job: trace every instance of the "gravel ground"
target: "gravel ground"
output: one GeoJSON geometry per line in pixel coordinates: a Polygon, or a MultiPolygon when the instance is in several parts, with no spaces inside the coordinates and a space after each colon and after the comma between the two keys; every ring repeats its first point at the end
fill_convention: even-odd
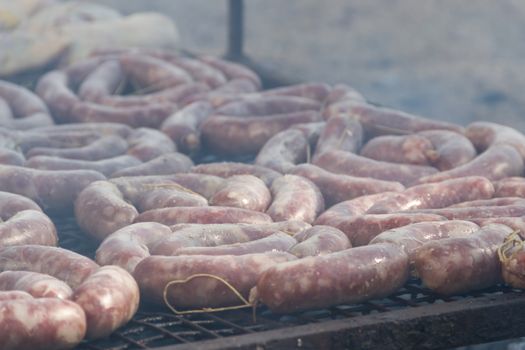
{"type": "MultiPolygon", "coordinates": [[[[489,0],[464,1],[450,0],[388,0],[354,1],[336,0],[327,1],[303,0],[251,0],[245,2],[246,14],[246,52],[253,59],[274,73],[284,77],[290,82],[316,80],[334,83],[343,82],[354,86],[372,101],[422,115],[465,124],[474,120],[490,120],[510,125],[525,131],[525,82],[524,67],[525,47],[522,43],[522,37],[525,32],[525,2],[516,0],[502,0],[497,2],[489,0]]],[[[227,1],[181,0],[99,0],[116,7],[126,13],[147,10],[161,11],[175,19],[181,34],[181,46],[197,52],[220,54],[224,52],[227,14],[227,1]]]]}

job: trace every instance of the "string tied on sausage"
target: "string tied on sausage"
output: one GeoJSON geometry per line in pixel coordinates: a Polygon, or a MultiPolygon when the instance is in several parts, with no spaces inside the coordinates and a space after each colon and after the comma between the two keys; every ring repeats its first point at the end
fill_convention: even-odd
{"type": "Polygon", "coordinates": [[[202,274],[194,274],[184,279],[178,280],[173,280],[167,283],[163,291],[163,299],[165,304],[171,311],[177,315],[191,314],[198,313],[217,312],[222,311],[233,310],[250,307],[253,307],[253,304],[243,297],[241,293],[232,285],[229,282],[217,275],[201,273],[202,274]],[[217,280],[222,283],[232,291],[234,295],[238,297],[242,304],[230,306],[214,308],[210,307],[205,307],[201,309],[194,309],[181,311],[176,309],[171,304],[168,299],[167,293],[170,286],[177,284],[185,284],[196,278],[211,278],[217,280]]]}
{"type": "Polygon", "coordinates": [[[505,239],[503,243],[498,249],[498,256],[501,263],[506,264],[515,257],[516,254],[523,249],[525,245],[525,241],[521,235],[519,230],[515,230],[508,235],[505,239]]]}

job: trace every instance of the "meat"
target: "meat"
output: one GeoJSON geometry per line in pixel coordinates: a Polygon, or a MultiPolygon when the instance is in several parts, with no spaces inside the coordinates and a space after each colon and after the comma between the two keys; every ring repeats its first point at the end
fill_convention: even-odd
{"type": "Polygon", "coordinates": [[[7,350],[30,349],[39,349],[45,344],[45,348],[50,350],[71,349],[81,342],[86,332],[86,326],[85,313],[79,305],[71,301],[54,298],[42,298],[34,299],[30,296],[26,298],[19,298],[14,300],[0,301],[0,348],[7,350]]]}
{"type": "Polygon", "coordinates": [[[504,144],[492,146],[469,162],[455,168],[435,174],[429,174],[421,177],[420,182],[435,182],[453,178],[468,176],[475,176],[480,174],[492,181],[500,180],[506,177],[519,176],[523,174],[524,170],[524,162],[519,152],[514,147],[504,144]]]}
{"type": "MultiPolygon", "coordinates": [[[[331,172],[341,174],[362,177],[370,177],[381,180],[399,182],[406,186],[412,185],[420,178],[424,176],[431,176],[437,173],[437,169],[427,166],[400,164],[378,161],[350,153],[336,150],[331,150],[321,154],[320,156],[313,160],[313,164],[331,172]]],[[[438,173],[435,178],[439,178],[441,173],[438,173]]]]}
{"type": "Polygon", "coordinates": [[[322,103],[329,95],[331,91],[331,87],[324,83],[316,83],[312,82],[308,83],[298,84],[280,87],[265,90],[260,94],[267,95],[290,96],[294,96],[311,99],[322,103]]]}
{"type": "Polygon", "coordinates": [[[270,267],[264,271],[258,280],[256,289],[251,292],[250,301],[259,300],[270,308],[273,312],[286,313],[309,309],[323,308],[342,303],[358,303],[369,299],[387,296],[402,286],[408,278],[408,258],[403,249],[395,245],[385,243],[349,249],[334,253],[301,259],[280,264],[270,267]]]}
{"type": "Polygon", "coordinates": [[[135,222],[148,222],[146,221],[158,222],[167,225],[174,225],[180,223],[199,223],[203,224],[220,223],[267,223],[273,221],[267,214],[250,210],[238,208],[213,206],[215,207],[174,207],[150,210],[140,214],[135,220],[135,222]]]}
{"type": "Polygon", "coordinates": [[[216,192],[210,199],[210,204],[218,206],[226,206],[247,209],[249,210],[265,212],[270,204],[272,197],[270,192],[263,181],[252,175],[236,175],[227,179],[223,187],[216,192]]]}
{"type": "Polygon", "coordinates": [[[497,197],[509,197],[509,196],[525,198],[525,178],[519,177],[508,177],[494,182],[495,192],[494,196],[497,197]]]}
{"type": "Polygon", "coordinates": [[[58,240],[55,226],[49,217],[39,210],[22,210],[14,215],[4,222],[0,222],[0,247],[29,244],[52,246],[57,246],[58,240]]]}
{"type": "Polygon", "coordinates": [[[286,173],[297,164],[306,162],[310,152],[308,140],[300,130],[288,129],[276,134],[266,142],[259,152],[255,160],[255,164],[275,170],[281,173],[286,173]]]}
{"type": "Polygon", "coordinates": [[[167,175],[176,173],[189,171],[193,164],[192,160],[183,154],[175,152],[172,153],[161,155],[144,163],[124,168],[116,171],[111,174],[111,177],[130,176],[164,175],[167,175]]]}
{"type": "Polygon", "coordinates": [[[366,245],[375,237],[384,231],[403,226],[418,222],[435,221],[441,221],[446,220],[445,216],[432,213],[402,213],[382,214],[368,214],[359,216],[343,218],[334,226],[345,233],[354,247],[366,245]]]}
{"type": "Polygon", "coordinates": [[[384,161],[395,163],[411,164],[416,165],[431,165],[439,158],[432,143],[426,138],[417,134],[411,134],[402,136],[390,135],[380,136],[372,139],[364,145],[360,152],[361,155],[375,160],[384,161]]]}
{"type": "Polygon", "coordinates": [[[396,195],[376,203],[366,212],[370,214],[381,214],[414,209],[435,208],[443,208],[458,203],[481,199],[490,199],[494,193],[494,188],[491,182],[486,178],[479,176],[471,176],[447,180],[440,182],[428,184],[424,184],[411,187],[396,195]]]}
{"type": "Polygon", "coordinates": [[[12,291],[14,290],[23,291],[30,294],[33,298],[48,298],[71,299],[73,292],[71,288],[64,282],[52,276],[40,273],[25,271],[4,271],[0,273],[0,291],[12,291]]]}
{"type": "Polygon", "coordinates": [[[83,283],[74,290],[73,299],[76,303],[82,307],[86,315],[87,327],[86,337],[94,339],[106,337],[118,328],[128,322],[137,311],[139,303],[139,289],[137,283],[128,272],[117,266],[103,266],[96,271],[83,281],[83,283]]]}
{"type": "Polygon", "coordinates": [[[324,209],[324,200],[317,186],[307,179],[296,175],[286,175],[272,182],[271,190],[273,197],[273,201],[267,212],[274,221],[295,220],[301,220],[311,224],[324,209]]]}
{"type": "Polygon", "coordinates": [[[311,256],[323,255],[351,248],[350,242],[343,232],[333,227],[320,225],[317,225],[298,233],[293,236],[299,243],[293,246],[289,251],[292,254],[300,258],[311,256]]]}
{"type": "Polygon", "coordinates": [[[445,217],[450,220],[454,219],[467,220],[478,218],[512,217],[525,216],[525,206],[520,204],[514,205],[490,206],[468,207],[452,208],[430,209],[422,209],[411,211],[414,213],[420,213],[438,215],[445,217]]]}
{"type": "Polygon", "coordinates": [[[226,178],[235,175],[247,174],[256,176],[264,181],[267,186],[271,186],[273,181],[281,176],[281,174],[271,169],[265,167],[249,164],[234,162],[219,162],[213,163],[201,164],[193,167],[191,171],[195,173],[202,174],[212,175],[226,178]]]}
{"type": "Polygon", "coordinates": [[[327,121],[316,145],[314,158],[329,150],[338,150],[356,153],[358,152],[362,145],[364,136],[363,128],[357,119],[345,114],[340,114],[332,117],[327,121]]]}
{"type": "Polygon", "coordinates": [[[366,195],[385,192],[396,191],[402,191],[406,188],[399,182],[379,180],[370,178],[358,177],[332,173],[317,166],[310,164],[300,164],[291,169],[290,173],[301,176],[310,180],[319,188],[324,198],[327,207],[350,199],[366,195]]]}
{"type": "Polygon", "coordinates": [[[489,122],[477,121],[479,122],[474,122],[468,125],[465,131],[465,135],[480,152],[487,150],[487,149],[497,145],[509,145],[515,148],[524,159],[525,157],[525,135],[515,129],[510,127],[489,122]]]}
{"type": "Polygon", "coordinates": [[[144,259],[137,265],[134,275],[146,300],[160,304],[169,303],[174,309],[185,308],[211,308],[244,304],[239,298],[221,279],[227,282],[246,299],[251,288],[255,286],[262,272],[277,264],[296,259],[293,255],[282,252],[272,252],[270,253],[250,254],[235,256],[231,255],[213,256],[194,255],[190,256],[151,256],[144,259]],[[166,293],[165,298],[162,292],[166,293]]]}
{"type": "Polygon", "coordinates": [[[477,154],[476,150],[470,140],[460,133],[446,130],[427,130],[416,133],[417,135],[422,136],[430,141],[434,149],[434,152],[432,158],[432,165],[442,171],[449,170],[469,162],[474,159],[477,154]]]}
{"type": "Polygon", "coordinates": [[[466,237],[449,238],[426,243],[416,250],[414,264],[418,275],[426,286],[440,294],[451,295],[488,287],[502,281],[501,266],[497,252],[504,239],[513,231],[510,227],[500,224],[492,224],[483,227],[478,231],[471,234],[466,237]]]}

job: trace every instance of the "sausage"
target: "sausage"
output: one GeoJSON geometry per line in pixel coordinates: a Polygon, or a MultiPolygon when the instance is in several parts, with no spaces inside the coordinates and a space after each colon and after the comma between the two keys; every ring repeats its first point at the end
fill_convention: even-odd
{"type": "Polygon", "coordinates": [[[21,151],[26,153],[30,151],[31,149],[39,147],[56,148],[72,148],[85,146],[95,141],[100,138],[100,135],[90,131],[80,131],[62,132],[50,133],[42,132],[39,128],[27,131],[19,132],[14,135],[18,146],[21,151]]]}
{"type": "Polygon", "coordinates": [[[52,276],[40,273],[25,271],[4,271],[0,273],[0,291],[10,291],[15,290],[27,292],[34,298],[47,298],[72,299],[73,291],[66,283],[52,276]]]}
{"type": "Polygon", "coordinates": [[[308,141],[302,132],[298,130],[288,129],[276,134],[268,140],[260,150],[255,160],[256,165],[264,166],[282,173],[286,173],[297,164],[306,162],[309,151],[309,145],[308,141]]]}
{"type": "Polygon", "coordinates": [[[123,227],[132,223],[139,214],[136,208],[132,205],[126,202],[118,187],[113,183],[106,181],[96,181],[85,188],[78,196],[74,204],[75,217],[78,224],[81,229],[93,237],[101,240],[113,232],[123,227]]]}
{"type": "Polygon", "coordinates": [[[462,202],[450,206],[447,208],[459,208],[471,207],[494,206],[517,205],[525,205],[525,198],[519,197],[495,197],[497,198],[483,199],[475,200],[462,202]]]}
{"type": "Polygon", "coordinates": [[[397,195],[376,203],[366,212],[370,214],[379,214],[416,209],[435,208],[443,208],[458,203],[480,199],[488,199],[492,197],[494,193],[494,187],[488,179],[480,176],[468,176],[470,177],[457,178],[435,183],[425,184],[414,186],[407,189],[397,195]]]}
{"type": "Polygon", "coordinates": [[[23,166],[26,160],[25,159],[24,155],[17,151],[1,148],[0,151],[0,164],[19,166],[23,166]]]}
{"type": "Polygon", "coordinates": [[[176,250],[175,255],[243,255],[248,254],[281,251],[286,252],[292,247],[296,245],[297,241],[292,237],[287,234],[281,232],[277,232],[266,237],[246,242],[242,242],[209,247],[186,247],[176,250]]]}
{"type": "Polygon", "coordinates": [[[449,295],[462,293],[491,286],[502,281],[501,266],[498,256],[497,251],[506,236],[513,231],[510,227],[499,224],[492,224],[483,227],[478,231],[464,237],[449,238],[425,243],[415,253],[414,264],[418,274],[425,286],[440,294],[449,295]]]}
{"type": "Polygon", "coordinates": [[[311,150],[315,150],[315,148],[321,134],[325,127],[326,123],[324,122],[313,122],[309,123],[301,123],[293,125],[288,129],[292,129],[301,131],[308,141],[311,150]]]}
{"type": "Polygon", "coordinates": [[[275,114],[286,114],[309,110],[314,111],[319,111],[321,106],[319,102],[309,99],[295,96],[265,95],[258,94],[252,98],[244,99],[228,103],[220,107],[216,110],[216,114],[221,115],[242,117],[244,116],[249,117],[274,115],[275,114]]]}
{"type": "Polygon", "coordinates": [[[306,98],[317,101],[321,103],[328,97],[332,89],[329,85],[324,83],[319,83],[312,82],[308,83],[305,83],[286,86],[269,89],[261,92],[262,95],[267,95],[271,96],[275,95],[282,96],[294,96],[299,97],[306,98]]]}
{"type": "Polygon", "coordinates": [[[180,223],[200,223],[204,224],[221,223],[266,223],[272,221],[269,215],[263,213],[245,209],[237,208],[213,206],[215,207],[174,207],[150,210],[142,213],[135,219],[135,222],[142,222],[149,221],[158,222],[167,225],[172,225],[180,223]]]}
{"type": "Polygon", "coordinates": [[[112,136],[108,136],[102,137],[85,146],[70,148],[37,147],[31,148],[26,154],[27,158],[38,156],[49,156],[80,160],[95,161],[118,156],[126,153],[128,146],[127,142],[122,138],[113,134],[112,136]]]}
{"type": "Polygon", "coordinates": [[[295,259],[293,255],[281,252],[239,255],[207,256],[198,255],[188,256],[151,256],[144,259],[137,265],[134,275],[140,287],[145,299],[163,305],[163,292],[166,288],[168,302],[176,308],[192,308],[228,306],[241,304],[239,298],[225,285],[214,278],[204,277],[193,279],[183,284],[173,284],[168,286],[169,282],[176,280],[183,280],[197,274],[207,274],[219,277],[228,282],[246,299],[251,288],[255,286],[259,277],[263,271],[277,264],[295,259]]]}
{"type": "Polygon", "coordinates": [[[248,95],[257,91],[258,88],[251,80],[240,78],[231,80],[212,91],[193,95],[185,103],[187,104],[198,101],[205,101],[210,103],[215,108],[231,102],[241,100],[245,94],[248,95]]]}
{"type": "Polygon", "coordinates": [[[301,164],[294,167],[289,173],[301,176],[306,178],[313,182],[320,190],[324,198],[326,206],[329,207],[340,202],[365,195],[384,192],[399,192],[404,190],[405,188],[401,183],[393,181],[388,181],[337,174],[332,173],[312,164],[301,164]]]}
{"type": "Polygon", "coordinates": [[[492,146],[484,152],[469,162],[450,170],[431,175],[422,176],[419,182],[435,182],[453,178],[476,175],[480,174],[492,181],[500,180],[506,177],[519,176],[523,174],[524,170],[524,162],[518,151],[514,147],[503,144],[492,146]]]}
{"type": "Polygon", "coordinates": [[[249,164],[234,162],[217,162],[215,163],[200,164],[195,166],[190,171],[194,173],[212,175],[226,178],[235,175],[244,175],[242,174],[254,175],[264,181],[267,186],[271,186],[274,180],[282,176],[281,174],[271,169],[265,167],[249,164]]]}
{"type": "Polygon", "coordinates": [[[220,58],[209,56],[201,56],[197,58],[203,62],[204,62],[221,71],[225,75],[228,80],[242,79],[249,80],[257,88],[255,89],[260,89],[262,85],[261,81],[258,75],[253,71],[247,67],[236,63],[220,59],[220,58]]]}
{"type": "Polygon", "coordinates": [[[129,155],[123,155],[96,161],[91,161],[71,159],[49,156],[36,156],[31,158],[26,162],[25,166],[29,168],[44,170],[76,170],[80,169],[85,170],[93,170],[105,175],[105,176],[109,176],[120,169],[135,166],[142,163],[141,161],[134,157],[129,155]]]}
{"type": "Polygon", "coordinates": [[[42,209],[32,200],[24,196],[12,193],[6,192],[0,192],[0,218],[2,221],[6,221],[17,213],[24,210],[42,211],[42,209]]]}
{"type": "Polygon", "coordinates": [[[6,350],[29,349],[39,349],[44,345],[46,349],[71,349],[80,343],[86,334],[86,326],[85,313],[79,305],[71,301],[54,298],[20,298],[13,300],[0,302],[0,348],[6,350]]]}
{"type": "Polygon", "coordinates": [[[88,258],[79,254],[62,248],[36,245],[22,245],[18,246],[4,247],[0,248],[0,271],[12,270],[15,271],[29,271],[47,274],[65,282],[74,290],[87,278],[100,267],[95,262],[88,258]]]}
{"type": "Polygon", "coordinates": [[[365,102],[366,100],[358,91],[351,87],[345,84],[336,84],[332,89],[329,94],[324,101],[330,110],[331,113],[325,117],[328,119],[338,114],[340,114],[337,107],[334,105],[338,102],[343,102],[343,103],[351,101],[365,102]]]}
{"type": "Polygon", "coordinates": [[[79,287],[75,289],[73,296],[73,301],[82,307],[86,315],[87,328],[86,337],[93,339],[106,337],[118,328],[128,322],[137,311],[140,297],[138,285],[132,276],[125,270],[117,266],[103,266],[88,277],[79,287]]]}
{"type": "Polygon", "coordinates": [[[347,217],[357,216],[365,214],[371,206],[372,206],[377,202],[390,196],[396,195],[396,192],[384,192],[380,193],[361,196],[341,202],[331,207],[321,214],[314,222],[315,225],[326,225],[336,227],[339,222],[347,217]]]}
{"type": "Polygon", "coordinates": [[[205,83],[212,88],[216,88],[226,83],[227,81],[226,77],[220,70],[209,65],[197,59],[192,59],[164,52],[159,55],[153,54],[149,54],[155,57],[161,58],[172,64],[180,67],[190,74],[194,80],[205,83]]]}
{"type": "Polygon", "coordinates": [[[167,154],[161,155],[144,163],[118,170],[112,173],[110,177],[133,176],[162,175],[167,175],[176,173],[189,171],[194,164],[193,164],[192,160],[182,153],[174,152],[167,154]]]}
{"type": "Polygon", "coordinates": [[[473,222],[458,220],[451,220],[448,221],[419,222],[400,227],[385,231],[381,233],[371,240],[369,244],[388,243],[394,244],[402,248],[408,256],[411,264],[413,264],[417,249],[427,242],[441,239],[467,236],[479,230],[479,226],[473,222]]]}
{"type": "Polygon", "coordinates": [[[89,170],[54,171],[31,169],[14,166],[0,165],[0,191],[4,191],[19,194],[27,197],[33,200],[47,213],[55,215],[66,215],[71,212],[75,198],[89,183],[99,180],[104,180],[105,178],[102,174],[95,171],[89,170]]]}
{"type": "Polygon", "coordinates": [[[80,99],[95,102],[99,102],[102,97],[109,96],[113,94],[124,87],[126,78],[118,60],[116,59],[111,59],[102,63],[96,68],[83,80],[78,89],[78,95],[80,99]]]}
{"type": "Polygon", "coordinates": [[[137,106],[123,107],[117,107],[102,105],[86,101],[75,101],[69,111],[67,119],[63,119],[64,122],[76,123],[97,122],[107,122],[122,123],[134,127],[150,127],[157,128],[169,115],[175,111],[176,105],[168,102],[137,106]]]}
{"type": "Polygon", "coordinates": [[[0,80],[0,98],[8,102],[9,106],[13,113],[14,117],[19,118],[23,118],[36,113],[40,113],[49,114],[46,104],[36,95],[28,89],[13,83],[6,81],[0,80]]]}
{"type": "Polygon", "coordinates": [[[494,182],[495,192],[494,197],[509,197],[511,196],[516,197],[520,197],[525,198],[525,178],[521,177],[508,177],[494,182]]]}
{"type": "Polygon", "coordinates": [[[39,79],[35,89],[38,96],[45,102],[56,121],[64,123],[71,119],[71,112],[75,104],[79,103],[80,99],[75,94],[68,86],[69,82],[69,76],[64,72],[55,70],[45,74],[39,79]]]}
{"type": "Polygon", "coordinates": [[[516,231],[525,232],[525,217],[524,216],[520,217],[499,217],[477,218],[473,218],[468,220],[477,224],[481,227],[491,224],[502,224],[507,226],[511,228],[516,231]]]}
{"type": "Polygon", "coordinates": [[[212,175],[188,173],[173,174],[175,175],[143,176],[116,178],[111,179],[110,182],[116,185],[126,198],[130,198],[132,202],[134,198],[138,198],[143,191],[156,187],[175,188],[177,184],[183,187],[201,195],[209,200],[218,190],[224,186],[225,179],[212,175]]]}
{"type": "Polygon", "coordinates": [[[256,288],[251,292],[250,301],[260,300],[274,312],[279,313],[288,313],[302,310],[323,308],[342,303],[357,303],[374,298],[385,297],[400,288],[408,280],[408,258],[402,249],[394,245],[387,243],[349,249],[334,253],[312,257],[308,257],[294,261],[279,264],[266,269],[258,279],[256,288]]]}
{"type": "Polygon", "coordinates": [[[431,165],[436,161],[438,156],[432,143],[426,138],[418,134],[413,134],[409,135],[390,135],[380,136],[373,138],[364,145],[360,152],[360,155],[376,160],[397,163],[420,165],[431,165]]]}
{"type": "Polygon", "coordinates": [[[333,227],[320,225],[317,225],[298,233],[293,236],[299,243],[293,246],[289,251],[292,254],[300,258],[311,256],[323,255],[351,248],[350,242],[343,232],[333,227]]]}
{"type": "Polygon", "coordinates": [[[151,160],[164,154],[172,153],[176,151],[176,147],[175,145],[168,136],[158,130],[147,128],[137,128],[126,139],[129,145],[128,154],[137,158],[144,162],[151,160]]]}
{"type": "Polygon", "coordinates": [[[424,166],[392,163],[374,160],[351,153],[337,150],[330,150],[321,154],[320,156],[313,160],[313,164],[331,172],[335,173],[360,177],[370,177],[381,180],[392,181],[396,181],[401,183],[406,186],[410,186],[423,176],[430,176],[437,173],[437,169],[428,166],[424,166]]]}
{"type": "Polygon", "coordinates": [[[357,153],[363,144],[364,133],[361,125],[358,120],[348,115],[342,114],[331,117],[326,123],[325,127],[322,132],[317,143],[315,150],[314,159],[323,153],[330,150],[340,150],[355,153],[357,153]]]}
{"type": "Polygon", "coordinates": [[[265,237],[278,231],[286,233],[292,236],[295,234],[313,226],[303,221],[297,220],[290,220],[284,221],[266,223],[252,224],[241,223],[227,224],[203,224],[185,223],[173,225],[170,227],[173,232],[184,229],[193,230],[199,235],[203,232],[213,234],[210,232],[215,232],[216,235],[221,236],[232,234],[237,234],[243,236],[247,235],[251,237],[258,232],[263,232],[260,237],[265,237]]]}
{"type": "Polygon", "coordinates": [[[476,150],[470,140],[460,133],[446,130],[427,130],[416,133],[419,135],[427,139],[431,142],[434,149],[434,157],[432,157],[432,165],[442,171],[449,170],[469,162],[474,159],[477,154],[476,150]]]}
{"type": "Polygon", "coordinates": [[[320,120],[319,112],[308,110],[297,112],[260,117],[245,117],[213,116],[209,118],[201,124],[202,139],[208,150],[218,154],[229,155],[253,154],[258,152],[265,143],[275,134],[286,129],[294,124],[300,123],[315,122],[320,120]]]}
{"type": "Polygon", "coordinates": [[[138,84],[139,88],[143,90],[152,91],[161,90],[181,84],[189,83],[193,81],[190,75],[184,70],[165,61],[147,55],[127,54],[123,54],[118,56],[122,69],[128,77],[138,84]]]}
{"type": "MultiPolygon", "coordinates": [[[[48,135],[64,134],[66,135],[71,133],[82,132],[94,134],[101,136],[107,136],[114,135],[126,138],[132,133],[133,129],[127,125],[123,124],[107,122],[101,122],[97,123],[69,124],[56,125],[51,127],[42,127],[32,130],[41,133],[48,135]]],[[[56,147],[62,147],[61,145],[56,147]]]]}
{"type": "Polygon", "coordinates": [[[359,216],[344,218],[339,221],[335,226],[346,234],[350,241],[353,247],[367,245],[375,237],[384,231],[418,222],[433,221],[445,221],[446,217],[438,214],[430,213],[415,213],[401,212],[403,213],[381,214],[367,214],[359,216]]]}
{"type": "Polygon", "coordinates": [[[422,209],[411,211],[420,213],[440,215],[445,217],[450,220],[454,219],[467,220],[475,218],[511,217],[525,216],[525,206],[518,204],[516,205],[488,206],[473,207],[453,208],[427,209],[422,209]]]}
{"type": "Polygon", "coordinates": [[[271,202],[272,198],[270,191],[262,180],[252,175],[235,175],[225,180],[224,187],[218,190],[210,199],[210,205],[223,206],[233,207],[265,212],[271,202]]]}
{"type": "Polygon", "coordinates": [[[163,132],[169,136],[181,151],[188,154],[192,154],[196,153],[200,150],[201,146],[199,126],[212,114],[213,110],[211,104],[205,101],[197,101],[186,106],[168,117],[162,124],[160,128],[163,132]]]}
{"type": "Polygon", "coordinates": [[[465,131],[465,135],[473,144],[479,152],[485,151],[489,148],[496,145],[509,145],[515,148],[524,159],[525,157],[525,135],[513,128],[498,124],[489,122],[477,121],[468,125],[465,131]]]}
{"type": "Polygon", "coordinates": [[[321,193],[315,184],[309,180],[300,176],[294,175],[286,175],[272,182],[271,189],[273,200],[267,212],[274,221],[293,220],[300,220],[311,224],[324,209],[324,200],[321,193]]]}
{"type": "Polygon", "coordinates": [[[352,102],[346,112],[356,117],[363,127],[368,137],[387,134],[406,134],[435,129],[452,131],[463,134],[464,128],[456,124],[425,118],[389,108],[376,107],[369,104],[352,102]]]}
{"type": "Polygon", "coordinates": [[[39,210],[23,210],[17,213],[4,222],[0,222],[0,246],[3,247],[16,245],[33,244],[38,245],[57,246],[58,240],[55,226],[49,217],[43,213],[39,210]]]}
{"type": "Polygon", "coordinates": [[[150,222],[131,224],[120,229],[111,234],[101,243],[96,252],[96,262],[101,265],[117,265],[132,274],[136,266],[141,260],[150,255],[149,248],[156,242],[164,238],[172,235],[171,229],[167,226],[158,223],[150,222]]]}
{"type": "Polygon", "coordinates": [[[208,206],[208,201],[203,197],[174,183],[173,184],[159,185],[153,185],[149,188],[145,184],[145,191],[143,191],[135,198],[127,197],[136,207],[141,212],[149,210],[170,207],[177,207],[182,206],[189,207],[208,206]]]}

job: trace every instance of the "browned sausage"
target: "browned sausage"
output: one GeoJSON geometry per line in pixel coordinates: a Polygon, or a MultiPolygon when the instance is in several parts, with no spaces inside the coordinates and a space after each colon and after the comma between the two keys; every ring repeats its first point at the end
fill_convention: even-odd
{"type": "Polygon", "coordinates": [[[309,180],[300,176],[294,175],[286,175],[277,179],[272,183],[271,190],[273,196],[273,200],[267,211],[274,221],[293,220],[300,220],[311,224],[324,209],[324,200],[321,193],[315,184],[309,180]]]}
{"type": "Polygon", "coordinates": [[[289,172],[292,174],[302,176],[310,180],[317,185],[323,195],[327,207],[331,206],[337,203],[354,198],[370,194],[393,191],[403,191],[405,188],[400,182],[386,181],[368,178],[357,177],[332,173],[312,164],[301,164],[295,167],[289,172]]]}
{"type": "Polygon", "coordinates": [[[501,266],[497,252],[499,247],[508,234],[513,231],[510,227],[499,224],[490,224],[465,237],[450,238],[429,242],[418,248],[415,254],[415,265],[418,275],[427,287],[441,294],[451,295],[488,287],[502,281],[501,266]]]}
{"type": "Polygon", "coordinates": [[[465,177],[447,180],[440,182],[428,184],[424,184],[411,187],[401,192],[397,195],[376,203],[366,212],[370,214],[380,214],[414,209],[437,208],[443,208],[458,203],[480,199],[488,199],[492,197],[494,193],[494,186],[487,178],[478,176],[465,177]]]}
{"type": "Polygon", "coordinates": [[[427,176],[438,173],[437,169],[427,166],[423,166],[392,163],[374,160],[351,153],[337,150],[330,150],[323,153],[313,161],[313,164],[332,172],[336,173],[361,177],[371,177],[377,179],[389,181],[397,181],[406,186],[412,185],[423,176],[427,176]]]}
{"type": "Polygon", "coordinates": [[[341,231],[333,227],[320,225],[317,225],[298,233],[293,236],[299,243],[294,246],[288,251],[299,258],[303,258],[307,256],[312,256],[323,255],[351,248],[350,242],[345,234],[341,231]]]}
{"type": "Polygon", "coordinates": [[[242,304],[236,295],[222,283],[215,279],[208,277],[196,278],[183,284],[174,284],[167,286],[169,282],[176,280],[183,280],[197,274],[207,274],[219,277],[227,281],[247,300],[250,289],[255,286],[261,273],[273,265],[295,259],[293,255],[282,252],[271,252],[258,254],[210,256],[195,255],[191,256],[150,256],[141,261],[136,267],[134,275],[141,288],[143,295],[146,299],[164,305],[163,292],[166,288],[168,302],[175,308],[188,308],[217,307],[242,304]]]}
{"type": "Polygon", "coordinates": [[[225,206],[248,209],[251,210],[265,212],[269,205],[272,199],[271,193],[263,181],[252,175],[237,175],[227,178],[223,188],[219,189],[210,199],[210,205],[225,206]]]}
{"type": "Polygon", "coordinates": [[[400,288],[406,281],[408,277],[408,258],[402,249],[394,245],[385,243],[357,248],[353,248],[338,252],[314,257],[308,257],[294,261],[278,264],[267,269],[258,279],[256,289],[251,292],[250,300],[260,300],[274,312],[285,313],[309,309],[323,308],[342,303],[358,303],[369,299],[385,297],[400,288]]]}

